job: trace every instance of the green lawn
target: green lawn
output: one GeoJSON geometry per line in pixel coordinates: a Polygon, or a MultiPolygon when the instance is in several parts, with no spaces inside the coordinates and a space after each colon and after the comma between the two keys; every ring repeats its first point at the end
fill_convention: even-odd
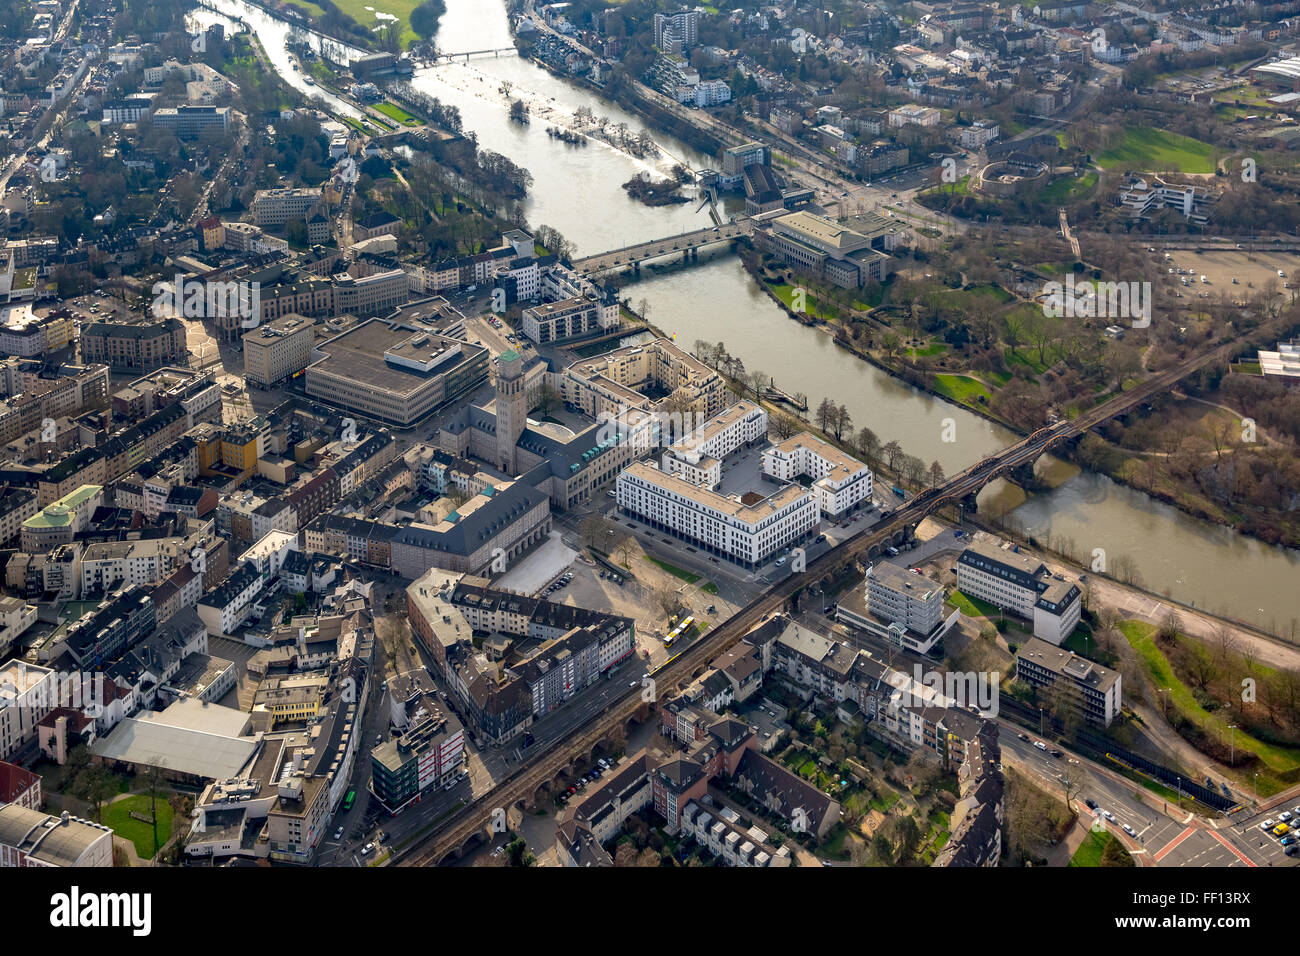
{"type": "Polygon", "coordinates": [[[944,373],[935,375],[934,390],[945,397],[962,404],[976,405],[981,397],[987,402],[991,397],[986,386],[977,380],[966,376],[949,374],[944,373]]]}
{"type": "MultiPolygon", "coordinates": [[[[1196,699],[1191,689],[1179,679],[1166,655],[1156,645],[1154,638],[1157,628],[1149,623],[1130,620],[1119,623],[1119,628],[1137,654],[1147,675],[1155,687],[1169,689],[1169,704],[1208,735],[1225,744],[1229,743],[1228,720],[1206,711],[1196,699]]],[[[1235,737],[1236,747],[1254,752],[1267,768],[1280,776],[1293,774],[1300,766],[1300,753],[1296,749],[1273,745],[1257,739],[1238,727],[1235,737]]],[[[1265,796],[1270,792],[1261,780],[1260,794],[1265,796]]],[[[1281,790],[1281,783],[1275,783],[1269,776],[1269,785],[1281,790]]]]}
{"type": "Polygon", "coordinates": [[[383,13],[396,16],[402,24],[401,45],[405,48],[418,37],[410,27],[410,14],[423,0],[334,0],[335,5],[339,10],[367,28],[372,28],[386,21],[377,20],[376,13],[383,13]]]}
{"type": "Polygon", "coordinates": [[[151,859],[171,835],[173,811],[164,794],[159,793],[156,803],[156,818],[154,826],[130,816],[132,811],[147,815],[149,811],[150,799],[146,793],[125,797],[105,806],[101,814],[102,823],[114,830],[116,834],[132,842],[138,855],[143,859],[151,859]]]}
{"type": "Polygon", "coordinates": [[[950,592],[947,602],[969,617],[976,618],[983,616],[991,620],[1002,616],[1002,612],[995,606],[981,599],[967,596],[961,591],[955,589],[950,592]]]}
{"type": "Polygon", "coordinates": [[[307,0],[287,0],[288,3],[301,9],[313,17],[324,17],[325,11],[322,7],[307,0]]]}
{"type": "MultiPolygon", "coordinates": [[[[1088,836],[1083,842],[1070,860],[1070,867],[1100,867],[1103,854],[1107,845],[1116,839],[1111,833],[1090,831],[1088,836]]],[[[1128,853],[1121,843],[1119,847],[1128,853]]]]}
{"type": "Polygon", "coordinates": [[[419,125],[419,121],[416,117],[400,108],[396,105],[389,102],[384,102],[374,105],[376,110],[405,125],[412,126],[419,125]]]}
{"type": "Polygon", "coordinates": [[[1117,145],[1099,155],[1096,160],[1105,168],[1121,167],[1150,172],[1173,171],[1188,173],[1209,174],[1215,172],[1214,147],[1210,144],[1188,137],[1162,130],[1135,127],[1126,129],[1124,136],[1117,145]]]}
{"type": "Polygon", "coordinates": [[[1055,204],[1070,201],[1085,196],[1096,186],[1099,177],[1096,171],[1090,170],[1081,177],[1075,178],[1067,176],[1061,178],[1042,190],[1039,197],[1040,201],[1046,204],[1055,204]]]}
{"type": "Polygon", "coordinates": [[[647,556],[646,560],[654,564],[670,574],[689,583],[694,584],[699,580],[699,575],[693,573],[677,567],[667,562],[651,557],[647,556]]]}

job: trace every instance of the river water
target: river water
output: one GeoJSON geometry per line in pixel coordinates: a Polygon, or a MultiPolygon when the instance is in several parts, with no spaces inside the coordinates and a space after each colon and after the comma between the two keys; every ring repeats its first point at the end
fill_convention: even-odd
{"type": "MultiPolygon", "coordinates": [[[[837,348],[824,332],[795,323],[752,282],[735,256],[716,248],[689,265],[665,260],[643,266],[642,277],[624,291],[635,303],[645,298],[651,320],[689,350],[696,340],[722,343],[749,368],[765,370],[785,391],[805,393],[814,409],[824,396],[848,407],[856,427],[869,426],[885,441],[898,440],[908,452],[955,472],[1016,439],[1012,432],[909,386],[837,348]]],[[[587,90],[515,56],[481,58],[424,69],[413,79],[415,86],[460,108],[465,127],[475,132],[481,146],[502,153],[529,170],[535,179],[524,208],[530,224],[556,227],[585,255],[707,225],[709,215],[690,204],[650,208],[630,200],[620,186],[631,176],[680,161],[697,168],[714,164],[687,145],[651,131],[663,153],[657,160],[640,160],[597,141],[578,148],[546,136],[546,125],[563,125],[582,104],[636,131],[647,124],[587,90]],[[507,98],[524,98],[535,118],[526,126],[508,121],[507,98]]],[[[1122,555],[1131,560],[1143,584],[1152,591],[1271,630],[1290,632],[1292,619],[1300,616],[1300,553],[1267,545],[1189,517],[1138,492],[1049,458],[1039,465],[1055,486],[1051,492],[1025,497],[1001,481],[984,490],[979,500],[982,511],[1011,512],[1012,520],[1039,539],[1068,542],[1087,565],[1095,549],[1102,549],[1112,570],[1122,555]]],[[[436,42],[444,54],[512,46],[503,0],[448,0],[436,42]]],[[[260,27],[270,16],[237,0],[207,0],[220,10],[243,11],[265,45],[283,47],[285,30],[260,27]]],[[[297,78],[278,54],[271,59],[292,83],[297,78]]]]}

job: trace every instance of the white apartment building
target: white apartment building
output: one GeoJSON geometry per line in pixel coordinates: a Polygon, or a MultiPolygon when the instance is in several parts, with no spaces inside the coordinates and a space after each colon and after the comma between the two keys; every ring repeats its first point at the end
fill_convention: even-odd
{"type": "Polygon", "coordinates": [[[803,432],[763,451],[763,473],[784,481],[792,481],[801,474],[812,478],[812,488],[822,512],[832,516],[841,515],[865,501],[870,503],[873,486],[873,476],[868,466],[808,432],[803,432]]]}
{"type": "Polygon", "coordinates": [[[148,587],[158,584],[171,575],[181,561],[188,560],[188,544],[190,539],[177,537],[94,543],[87,546],[81,560],[81,593],[108,592],[122,585],[148,587]]]}
{"type": "Polygon", "coordinates": [[[1059,646],[1073,631],[1081,616],[1081,592],[1077,586],[1052,575],[1044,563],[1012,548],[1000,548],[978,541],[969,547],[959,556],[957,564],[957,586],[964,594],[982,599],[1031,621],[1035,637],[1059,646]]]}
{"type": "Polygon", "coordinates": [[[53,670],[17,660],[10,660],[0,666],[0,759],[9,759],[36,731],[36,726],[52,709],[57,700],[56,674],[53,670]]]}
{"type": "Polygon", "coordinates": [[[941,114],[938,109],[931,107],[925,107],[914,104],[907,104],[891,111],[887,114],[890,127],[899,128],[911,124],[923,127],[933,127],[938,125],[941,119],[941,114]]]}
{"type": "Polygon", "coordinates": [[[522,316],[524,334],[532,341],[541,344],[560,341],[617,327],[619,323],[619,306],[616,297],[600,298],[593,295],[581,295],[533,306],[524,310],[522,316]]]}
{"type": "Polygon", "coordinates": [[[979,149],[999,138],[1000,130],[998,123],[988,121],[977,121],[971,126],[958,128],[958,138],[961,146],[968,149],[979,149]]]}
{"type": "Polygon", "coordinates": [[[621,512],[673,534],[714,555],[721,556],[749,568],[760,566],[781,550],[800,541],[817,529],[820,520],[817,499],[810,491],[791,483],[756,503],[746,504],[736,496],[725,496],[699,486],[679,476],[668,474],[651,463],[634,463],[617,476],[616,499],[621,512]]]}
{"type": "Polygon", "coordinates": [[[21,598],[10,596],[0,597],[0,657],[8,655],[14,642],[37,620],[38,606],[24,602],[21,598]]]}
{"type": "Polygon", "coordinates": [[[323,197],[320,188],[275,188],[256,192],[250,207],[254,223],[261,227],[282,225],[294,219],[305,218],[306,213],[323,197]]]}
{"type": "Polygon", "coordinates": [[[266,580],[255,564],[245,563],[239,566],[223,583],[203,597],[197,605],[197,611],[210,636],[230,635],[241,623],[248,608],[262,590],[266,580]]]}
{"type": "Polygon", "coordinates": [[[751,402],[741,400],[670,446],[663,455],[661,465],[666,472],[677,475],[711,490],[719,484],[721,476],[721,461],[744,445],[763,439],[768,431],[768,416],[765,410],[751,402]]]}
{"type": "Polygon", "coordinates": [[[732,92],[726,81],[720,80],[703,80],[693,87],[693,100],[696,107],[704,108],[729,102],[732,97],[732,92]]]}

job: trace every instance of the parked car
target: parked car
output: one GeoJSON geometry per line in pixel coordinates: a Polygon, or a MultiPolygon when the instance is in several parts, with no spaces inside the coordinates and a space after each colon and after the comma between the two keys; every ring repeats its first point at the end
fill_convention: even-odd
{"type": "Polygon", "coordinates": [[[1034,747],[1043,751],[1047,751],[1047,747],[1045,743],[1041,741],[1034,741],[1033,745],[1034,747]]]}
{"type": "Polygon", "coordinates": [[[1090,798],[1084,800],[1086,805],[1090,810],[1095,810],[1099,807],[1096,801],[1090,798]]]}
{"type": "Polygon", "coordinates": [[[1259,828],[1266,831],[1272,829],[1276,825],[1276,821],[1270,817],[1259,824],[1259,828]]]}
{"type": "Polygon", "coordinates": [[[367,855],[374,851],[376,845],[372,842],[366,844],[362,851],[363,855],[367,855]]]}
{"type": "Polygon", "coordinates": [[[1122,829],[1131,836],[1135,837],[1137,836],[1136,832],[1131,825],[1127,824],[1122,825],[1122,829]]]}

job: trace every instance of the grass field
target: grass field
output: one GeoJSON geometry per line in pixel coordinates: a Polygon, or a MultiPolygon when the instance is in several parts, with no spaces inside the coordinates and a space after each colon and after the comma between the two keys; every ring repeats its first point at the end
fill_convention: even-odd
{"type": "Polygon", "coordinates": [[[377,13],[389,14],[398,18],[401,23],[402,30],[400,42],[403,48],[418,38],[410,26],[410,15],[412,10],[419,5],[422,0],[335,0],[335,4],[341,11],[367,28],[373,28],[384,22],[376,18],[377,13]]]}
{"type": "MultiPolygon", "coordinates": [[[[1227,745],[1229,741],[1228,720],[1206,711],[1197,700],[1190,688],[1180,680],[1167,657],[1154,642],[1155,626],[1149,623],[1130,620],[1121,623],[1118,628],[1137,654],[1144,670],[1154,686],[1169,689],[1169,704],[1209,736],[1227,745]]],[[[1235,735],[1235,747],[1253,752],[1269,771],[1279,775],[1293,774],[1300,763],[1300,753],[1294,749],[1270,744],[1256,738],[1239,728],[1235,735]]],[[[1282,789],[1285,783],[1261,772],[1259,791],[1262,797],[1282,789]]]]}
{"type": "Polygon", "coordinates": [[[173,810],[163,794],[159,794],[156,803],[156,820],[152,825],[132,817],[131,812],[149,815],[150,799],[147,794],[137,794],[114,802],[103,807],[101,815],[102,823],[114,830],[116,834],[132,842],[138,855],[143,859],[151,859],[168,839],[171,833],[173,817],[173,810]]]}
{"type": "Polygon", "coordinates": [[[1195,139],[1166,131],[1147,128],[1127,128],[1121,142],[1097,156],[1097,161],[1105,168],[1123,167],[1135,170],[1156,172],[1169,171],[1203,174],[1214,173],[1214,146],[1195,139]]]}
{"type": "Polygon", "coordinates": [[[692,584],[696,583],[699,579],[699,575],[693,573],[677,567],[665,561],[646,556],[646,560],[659,567],[668,573],[680,579],[692,584]]]}
{"type": "Polygon", "coordinates": [[[1073,178],[1068,176],[1060,178],[1041,191],[1038,199],[1045,204],[1051,204],[1069,201],[1084,197],[1096,186],[1099,176],[1095,171],[1090,170],[1081,177],[1073,178]]]}
{"type": "Polygon", "coordinates": [[[324,9],[318,5],[307,0],[287,0],[292,5],[298,7],[314,17],[323,17],[325,13],[324,9]]]}
{"type": "Polygon", "coordinates": [[[984,384],[975,379],[960,375],[946,374],[936,374],[933,389],[941,395],[961,404],[974,405],[978,404],[981,397],[987,402],[990,398],[990,394],[984,384]]]}
{"type": "MultiPolygon", "coordinates": [[[[1088,836],[1083,842],[1070,860],[1070,867],[1097,867],[1101,866],[1102,857],[1107,845],[1116,839],[1111,833],[1090,831],[1088,836]]],[[[1127,850],[1121,845],[1127,855],[1127,850]]]]}
{"type": "Polygon", "coordinates": [[[418,126],[420,121],[416,117],[402,109],[398,106],[389,102],[383,102],[373,106],[377,111],[407,126],[418,126]]]}
{"type": "Polygon", "coordinates": [[[991,604],[981,599],[967,596],[961,591],[954,589],[949,593],[948,602],[968,617],[977,618],[983,616],[992,620],[1001,616],[1001,611],[991,604]]]}

